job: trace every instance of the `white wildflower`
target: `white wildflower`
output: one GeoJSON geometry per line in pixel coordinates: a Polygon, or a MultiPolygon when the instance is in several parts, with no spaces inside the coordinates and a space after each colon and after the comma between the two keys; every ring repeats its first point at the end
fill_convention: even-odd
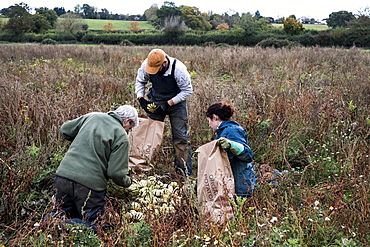
{"type": "Polygon", "coordinates": [[[278,218],[276,217],[272,217],[270,221],[272,223],[279,221],[278,220],[278,218]]]}

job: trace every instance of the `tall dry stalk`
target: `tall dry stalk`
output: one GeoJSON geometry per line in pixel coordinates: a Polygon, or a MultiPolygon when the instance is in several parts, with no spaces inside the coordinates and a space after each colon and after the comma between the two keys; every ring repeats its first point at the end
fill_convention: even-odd
{"type": "MultiPolygon", "coordinates": [[[[324,227],[333,237],[356,235],[356,242],[369,243],[369,238],[366,234],[369,216],[369,182],[370,90],[369,76],[370,66],[370,53],[357,48],[347,49],[311,47],[291,50],[237,47],[183,47],[167,46],[162,48],[171,56],[178,58],[186,64],[192,76],[194,92],[188,102],[189,112],[190,138],[194,149],[213,138],[204,114],[208,106],[217,101],[228,101],[233,103],[237,111],[235,118],[246,130],[258,164],[267,164],[280,170],[288,170],[290,175],[280,182],[278,191],[272,194],[270,184],[261,180],[255,196],[246,202],[250,207],[241,207],[241,212],[246,218],[239,222],[231,222],[229,226],[241,232],[248,232],[251,241],[271,246],[278,241],[299,239],[301,244],[321,241],[329,243],[334,240],[324,235],[323,230],[306,219],[315,220],[316,210],[312,205],[317,201],[333,208],[326,216],[334,223],[324,227]],[[275,239],[264,240],[257,236],[273,236],[277,229],[291,231],[279,240],[275,239]],[[283,222],[273,227],[269,221],[272,216],[290,221],[291,229],[283,222]]],[[[41,200],[47,200],[51,192],[51,180],[55,170],[67,147],[60,139],[58,131],[63,122],[91,111],[108,111],[121,104],[133,104],[142,113],[133,91],[137,69],[153,47],[79,46],[1,45],[0,62],[0,109],[1,191],[0,206],[1,230],[6,238],[22,241],[28,241],[15,236],[18,227],[30,221],[29,216],[38,221],[46,209],[41,200]]],[[[189,239],[187,243],[200,244],[202,239],[194,239],[193,235],[212,232],[225,242],[233,237],[233,241],[246,244],[240,235],[236,239],[221,226],[200,226],[204,223],[194,212],[195,202],[190,197],[184,200],[180,214],[162,218],[150,223],[157,246],[166,246],[181,229],[189,239]]],[[[155,173],[163,175],[172,171],[171,135],[166,121],[165,137],[156,165],[155,173]]],[[[114,197],[108,209],[117,231],[121,231],[121,207],[114,197]]],[[[101,236],[108,244],[119,240],[101,236]]],[[[194,154],[194,165],[196,174],[196,154],[194,154]]]]}

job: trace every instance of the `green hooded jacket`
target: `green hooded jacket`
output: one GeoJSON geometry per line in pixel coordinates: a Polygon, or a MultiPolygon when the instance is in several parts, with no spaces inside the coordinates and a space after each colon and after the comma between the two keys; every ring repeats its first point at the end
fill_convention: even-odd
{"type": "Polygon", "coordinates": [[[61,162],[57,170],[56,175],[75,181],[95,191],[106,191],[108,179],[112,179],[118,185],[126,187],[131,186],[131,178],[127,176],[128,170],[129,150],[130,146],[127,134],[123,127],[122,118],[117,114],[113,112],[104,113],[96,112],[92,112],[75,119],[67,121],[61,126],[60,133],[63,138],[72,142],[65,156],[61,162]]]}

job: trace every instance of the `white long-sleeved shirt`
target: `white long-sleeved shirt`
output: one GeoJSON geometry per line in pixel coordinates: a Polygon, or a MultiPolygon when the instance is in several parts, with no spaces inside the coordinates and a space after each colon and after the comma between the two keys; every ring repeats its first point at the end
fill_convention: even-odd
{"type": "MultiPolygon", "coordinates": [[[[173,104],[177,104],[187,99],[191,95],[193,91],[191,83],[190,75],[187,70],[186,66],[180,61],[176,59],[175,71],[174,72],[174,77],[180,90],[178,94],[172,98],[173,104]]],[[[149,83],[149,74],[145,72],[145,67],[147,62],[146,58],[138,70],[135,85],[135,91],[137,98],[144,97],[145,93],[145,86],[148,81],[149,83]]],[[[164,74],[165,77],[171,74],[173,62],[174,62],[174,58],[167,56],[168,60],[169,58],[170,65],[167,70],[164,74]]]]}

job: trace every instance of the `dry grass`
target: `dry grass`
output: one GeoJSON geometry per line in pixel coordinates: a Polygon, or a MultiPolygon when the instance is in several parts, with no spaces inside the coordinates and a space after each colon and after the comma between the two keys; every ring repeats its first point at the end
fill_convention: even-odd
{"type": "MultiPolygon", "coordinates": [[[[222,246],[256,245],[261,246],[319,246],[333,245],[350,246],[369,245],[368,227],[370,216],[369,165],[370,103],[370,53],[356,48],[347,49],[311,47],[291,50],[236,47],[223,48],[205,47],[170,47],[161,47],[170,55],[178,58],[186,64],[192,75],[194,93],[189,101],[190,135],[194,150],[211,139],[212,135],[204,115],[205,108],[216,101],[227,100],[234,103],[238,113],[235,119],[247,130],[258,164],[266,164],[281,171],[286,169],[290,173],[280,179],[278,189],[261,179],[254,197],[236,206],[237,217],[224,226],[209,225],[197,213],[191,189],[185,196],[175,215],[167,215],[155,220],[138,223],[127,222],[122,211],[128,199],[118,193],[113,185],[107,209],[107,221],[115,226],[111,229],[97,233],[104,246],[143,246],[149,238],[152,246],[188,246],[213,245],[215,240],[222,246]],[[204,233],[212,240],[208,245],[204,233]]],[[[133,104],[139,109],[133,90],[137,69],[152,47],[78,46],[2,45],[0,56],[0,107],[1,186],[0,209],[0,236],[5,246],[28,245],[58,245],[57,239],[72,243],[67,233],[56,235],[53,224],[40,231],[34,225],[50,208],[51,178],[67,147],[58,134],[59,127],[65,121],[91,111],[108,111],[121,104],[133,104]]],[[[168,130],[154,172],[159,175],[170,173],[172,168],[170,136],[168,130]]],[[[196,170],[196,157],[194,153],[194,165],[196,170]]]]}

